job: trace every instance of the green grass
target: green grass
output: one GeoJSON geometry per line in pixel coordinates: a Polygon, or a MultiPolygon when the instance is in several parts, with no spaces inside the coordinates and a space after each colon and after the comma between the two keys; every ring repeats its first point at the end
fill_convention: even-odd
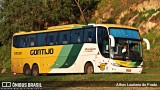
{"type": "Polygon", "coordinates": [[[73,74],[65,75],[59,75],[43,76],[39,76],[35,77],[31,76],[26,76],[19,74],[17,76],[13,76],[13,74],[11,73],[7,74],[0,74],[0,81],[159,81],[159,79],[156,79],[160,77],[160,74],[95,74],[91,75],[79,74],[71,75],[73,74]]]}
{"type": "MultiPolygon", "coordinates": [[[[144,69],[145,73],[141,74],[108,74],[110,73],[102,74],[94,74],[90,75],[82,74],[69,74],[63,75],[65,74],[58,75],[40,76],[35,76],[37,77],[31,76],[25,76],[22,74],[18,74],[15,76],[13,76],[13,73],[9,72],[4,74],[0,74],[0,81],[5,82],[3,81],[20,82],[22,81],[26,83],[29,82],[33,82],[38,83],[39,81],[42,85],[43,89],[48,90],[53,90],[53,88],[57,90],[58,89],[62,90],[66,89],[71,90],[74,88],[74,89],[75,90],[75,88],[80,87],[77,89],[88,89],[86,90],[95,89],[101,90],[106,89],[113,89],[117,88],[119,90],[127,88],[129,88],[125,90],[133,90],[133,88],[124,87],[120,89],[120,88],[115,87],[117,82],[122,83],[132,82],[133,83],[137,83],[142,82],[140,83],[145,83],[153,81],[154,82],[159,81],[160,74],[154,74],[160,69],[154,69],[156,70],[150,69],[144,69]],[[148,74],[150,73],[148,72],[154,72],[152,73],[148,74]],[[101,89],[97,88],[100,87],[101,87],[101,89]],[[110,87],[111,85],[112,87],[112,88],[110,87]]],[[[147,87],[145,88],[149,88],[151,87],[147,87]]],[[[139,87],[138,89],[140,89],[139,87]]],[[[155,87],[154,88],[155,90],[155,87]]]]}
{"type": "Polygon", "coordinates": [[[39,76],[35,77],[31,76],[25,76],[22,74],[18,74],[15,76],[13,76],[13,72],[12,74],[9,70],[7,72],[9,73],[1,74],[0,75],[0,81],[159,81],[159,79],[156,79],[160,77],[160,72],[159,68],[156,69],[144,68],[142,74],[116,74],[110,73],[94,74],[90,75],[82,74],[60,74],[58,75],[54,74],[46,76],[39,76]]]}

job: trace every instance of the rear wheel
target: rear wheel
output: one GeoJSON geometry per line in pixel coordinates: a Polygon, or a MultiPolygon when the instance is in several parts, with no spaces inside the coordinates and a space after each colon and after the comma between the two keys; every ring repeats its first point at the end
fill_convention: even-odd
{"type": "Polygon", "coordinates": [[[94,73],[94,69],[92,63],[87,63],[85,66],[85,73],[88,74],[93,74],[94,73]]]}
{"type": "Polygon", "coordinates": [[[23,69],[23,73],[24,75],[29,76],[31,75],[31,70],[29,65],[27,64],[26,64],[23,69]]]}
{"type": "Polygon", "coordinates": [[[34,64],[36,65],[33,65],[32,70],[32,76],[39,76],[39,69],[38,65],[34,64]]]}

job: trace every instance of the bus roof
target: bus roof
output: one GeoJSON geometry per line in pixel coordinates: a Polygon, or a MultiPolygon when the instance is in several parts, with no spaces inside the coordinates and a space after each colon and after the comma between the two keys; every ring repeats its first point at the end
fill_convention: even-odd
{"type": "Polygon", "coordinates": [[[46,30],[35,31],[27,32],[22,31],[22,32],[15,33],[14,35],[20,35],[27,34],[40,33],[51,31],[56,31],[65,30],[72,29],[81,28],[93,26],[101,26],[109,28],[111,27],[120,28],[126,28],[133,29],[137,30],[137,28],[132,27],[128,26],[113,24],[90,24],[86,25],[80,24],[68,24],[70,25],[66,25],[54,26],[50,27],[46,30]]]}
{"type": "Polygon", "coordinates": [[[75,27],[81,27],[85,25],[79,24],[71,24],[67,25],[55,26],[50,27],[46,30],[58,31],[56,30],[66,30],[71,29],[75,27]]]}
{"type": "Polygon", "coordinates": [[[88,24],[90,25],[99,26],[103,26],[108,28],[112,27],[119,28],[125,28],[139,30],[136,28],[132,27],[123,25],[113,24],[88,24]]]}
{"type": "Polygon", "coordinates": [[[27,34],[40,33],[51,31],[55,31],[66,30],[71,29],[76,27],[79,28],[83,28],[81,27],[85,25],[79,24],[68,24],[70,25],[66,25],[54,26],[50,27],[46,30],[35,31],[27,32],[23,31],[13,34],[16,35],[20,35],[27,34]]]}

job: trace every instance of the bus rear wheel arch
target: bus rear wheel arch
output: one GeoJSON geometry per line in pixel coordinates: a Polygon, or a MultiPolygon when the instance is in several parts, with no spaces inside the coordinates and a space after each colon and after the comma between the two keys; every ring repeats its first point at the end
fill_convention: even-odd
{"type": "Polygon", "coordinates": [[[94,68],[92,63],[91,62],[87,62],[85,65],[84,69],[84,73],[87,74],[93,74],[94,72],[94,68]]]}
{"type": "Polygon", "coordinates": [[[39,76],[39,68],[37,64],[33,64],[31,72],[32,76],[39,76]]]}
{"type": "Polygon", "coordinates": [[[23,74],[27,76],[30,76],[31,74],[31,70],[29,64],[25,64],[23,68],[23,74]]]}

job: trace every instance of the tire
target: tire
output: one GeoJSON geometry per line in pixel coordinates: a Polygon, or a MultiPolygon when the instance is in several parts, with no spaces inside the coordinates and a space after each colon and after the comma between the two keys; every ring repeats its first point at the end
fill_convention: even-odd
{"type": "Polygon", "coordinates": [[[32,76],[39,76],[39,69],[38,65],[33,65],[32,70],[32,76]]]}
{"type": "Polygon", "coordinates": [[[31,70],[28,64],[26,64],[23,69],[23,74],[26,76],[30,76],[31,74],[31,70]]]}
{"type": "Polygon", "coordinates": [[[92,63],[87,63],[85,66],[85,70],[84,70],[86,74],[93,74],[94,73],[94,69],[92,63]]]}

